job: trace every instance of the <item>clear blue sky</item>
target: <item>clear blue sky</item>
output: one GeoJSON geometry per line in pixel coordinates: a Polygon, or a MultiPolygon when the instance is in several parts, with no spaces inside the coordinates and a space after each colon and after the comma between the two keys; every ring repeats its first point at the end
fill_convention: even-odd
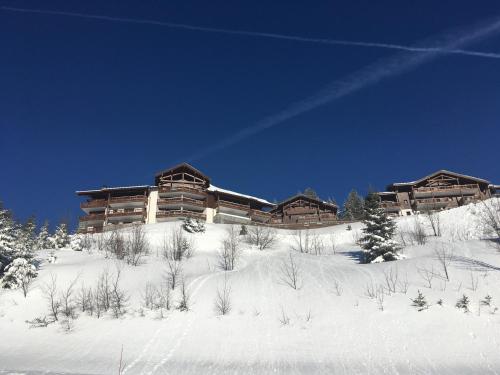
{"type": "MultiPolygon", "coordinates": [[[[401,53],[387,49],[329,45],[257,37],[190,31],[159,26],[0,10],[1,57],[0,62],[0,199],[22,219],[33,213],[41,220],[46,218],[54,222],[67,215],[75,219],[80,213],[76,189],[153,183],[153,173],[190,157],[193,153],[315,94],[332,81],[341,80],[364,67],[401,53]]],[[[364,193],[369,185],[382,190],[390,182],[411,180],[443,168],[474,175],[500,183],[498,156],[500,133],[500,60],[458,55],[446,55],[357,91],[198,159],[192,163],[211,177],[215,185],[278,201],[311,185],[323,198],[334,197],[340,204],[352,187],[364,193]]],[[[172,22],[201,26],[312,37],[410,45],[451,29],[463,29],[500,16],[499,1],[424,1],[416,2],[386,1],[342,2],[324,1],[109,1],[0,1],[0,6],[40,9],[172,22]]],[[[500,31],[466,49],[500,53],[500,31]]]]}

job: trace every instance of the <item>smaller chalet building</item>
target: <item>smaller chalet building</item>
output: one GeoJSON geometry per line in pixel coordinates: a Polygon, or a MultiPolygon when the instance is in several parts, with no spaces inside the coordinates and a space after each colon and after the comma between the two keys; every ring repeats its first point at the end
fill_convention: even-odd
{"type": "Polygon", "coordinates": [[[152,223],[175,220],[189,217],[211,223],[229,223],[248,224],[252,223],[271,224],[296,224],[303,225],[316,224],[325,225],[332,224],[336,217],[337,207],[313,198],[298,196],[289,199],[276,206],[264,199],[231,191],[214,186],[208,176],[185,162],[174,167],[161,171],[155,175],[154,185],[146,185],[122,187],[105,187],[93,190],[77,191],[77,195],[87,198],[80,206],[85,213],[79,220],[79,232],[84,233],[100,232],[121,225],[136,223],[152,223]]]}
{"type": "Polygon", "coordinates": [[[381,205],[388,214],[402,216],[420,212],[448,209],[483,200],[499,194],[499,185],[493,185],[489,181],[479,178],[465,175],[445,170],[440,170],[418,180],[410,182],[394,183],[388,186],[386,191],[377,193],[381,201],[381,205]]]}
{"type": "Polygon", "coordinates": [[[337,213],[338,207],[334,204],[322,201],[303,194],[298,194],[276,205],[271,211],[271,224],[283,224],[292,227],[333,225],[337,220],[337,213]]]}

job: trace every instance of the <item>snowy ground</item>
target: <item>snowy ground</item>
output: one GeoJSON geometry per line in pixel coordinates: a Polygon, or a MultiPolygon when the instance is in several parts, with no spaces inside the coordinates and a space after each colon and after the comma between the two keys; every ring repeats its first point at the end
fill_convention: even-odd
{"type": "MultiPolygon", "coordinates": [[[[106,267],[114,271],[115,260],[104,259],[102,254],[60,250],[56,264],[44,263],[32,289],[25,300],[20,291],[0,291],[0,374],[109,374],[118,372],[120,353],[123,345],[124,374],[251,374],[255,373],[308,374],[430,374],[500,374],[500,311],[492,315],[486,307],[479,308],[479,301],[489,294],[500,307],[500,253],[487,242],[479,240],[480,228],[473,214],[474,205],[440,213],[444,235],[438,239],[432,237],[426,245],[405,248],[406,260],[382,264],[359,264],[359,247],[354,243],[362,224],[353,224],[353,231],[347,231],[345,225],[315,230],[326,239],[334,232],[337,244],[337,253],[319,256],[294,253],[302,274],[302,289],[294,290],[280,282],[280,267],[289,250],[293,231],[279,231],[279,243],[270,250],[260,251],[246,246],[237,270],[227,273],[232,290],[233,311],[227,316],[215,316],[214,297],[224,278],[224,273],[216,268],[218,246],[226,230],[226,225],[208,225],[206,234],[196,234],[197,253],[184,266],[192,302],[191,312],[169,311],[163,320],[154,312],[139,313],[142,292],[147,281],[160,283],[165,269],[164,261],[153,252],[139,267],[123,266],[123,286],[131,296],[127,314],[121,319],[90,317],[81,313],[71,333],[65,332],[58,324],[30,329],[24,321],[48,314],[47,304],[38,288],[53,274],[57,275],[59,287],[64,287],[79,273],[79,284],[94,285],[97,275],[106,267]],[[456,259],[451,266],[450,283],[435,279],[430,290],[416,268],[439,267],[432,249],[445,242],[454,249],[456,259]],[[386,295],[382,312],[376,302],[365,295],[366,285],[384,283],[384,272],[392,268],[409,281],[409,292],[386,295]],[[432,306],[421,313],[412,307],[410,299],[415,297],[419,288],[432,306]],[[455,302],[465,293],[471,298],[471,312],[467,314],[455,308],[455,302]],[[283,311],[291,320],[287,326],[279,322],[283,311]],[[476,279],[478,283],[476,291],[471,285],[476,279]],[[445,303],[441,306],[435,304],[440,298],[445,303]],[[338,294],[336,284],[343,290],[338,294]]],[[[146,225],[150,241],[157,244],[174,223],[146,225]]],[[[398,224],[402,229],[412,227],[414,218],[400,218],[398,224]]]]}

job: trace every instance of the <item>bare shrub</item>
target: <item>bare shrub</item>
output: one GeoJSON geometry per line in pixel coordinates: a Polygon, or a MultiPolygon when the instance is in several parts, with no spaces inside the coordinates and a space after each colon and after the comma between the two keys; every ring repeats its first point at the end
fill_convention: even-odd
{"type": "Polygon", "coordinates": [[[88,252],[91,252],[93,244],[93,240],[92,235],[88,234],[86,234],[82,236],[81,243],[80,242],[83,251],[84,250],[88,252]]]}
{"type": "Polygon", "coordinates": [[[257,246],[260,250],[264,250],[273,246],[273,245],[277,240],[277,235],[276,230],[270,227],[265,226],[253,225],[248,228],[247,231],[248,232],[246,238],[249,244],[257,246]]]}
{"type": "MultiPolygon", "coordinates": [[[[143,305],[150,310],[164,310],[162,309],[171,310],[171,289],[169,283],[163,283],[158,287],[152,283],[148,282],[145,287],[142,297],[143,305]]],[[[161,311],[161,316],[163,316],[163,312],[161,311]]]]}
{"type": "Polygon", "coordinates": [[[396,293],[398,284],[399,274],[397,267],[392,267],[384,271],[384,273],[385,287],[389,295],[392,293],[396,293]]]}
{"type": "Polygon", "coordinates": [[[417,216],[415,216],[413,226],[409,233],[414,243],[416,243],[419,245],[425,245],[427,241],[427,237],[424,228],[420,222],[417,216]]]}
{"type": "Polygon", "coordinates": [[[125,259],[127,251],[126,245],[126,241],[122,233],[115,229],[111,231],[108,239],[107,239],[105,247],[106,247],[106,254],[110,254],[114,255],[117,259],[121,260],[125,259]]]}
{"type": "Polygon", "coordinates": [[[296,290],[300,289],[301,285],[301,273],[299,267],[296,262],[291,252],[289,252],[288,257],[284,259],[280,268],[280,280],[285,284],[296,290]]]}
{"type": "Polygon", "coordinates": [[[402,293],[406,294],[408,290],[409,286],[408,275],[406,272],[405,275],[403,279],[400,279],[399,283],[398,281],[399,292],[402,293]]]}
{"type": "Polygon", "coordinates": [[[470,287],[471,291],[476,291],[478,287],[479,282],[479,278],[472,268],[469,269],[470,273],[470,287]]]}
{"type": "Polygon", "coordinates": [[[68,285],[60,294],[61,308],[61,312],[67,320],[71,320],[76,318],[76,310],[77,306],[76,305],[75,286],[79,278],[79,274],[75,279],[71,281],[68,285]]]}
{"type": "Polygon", "coordinates": [[[476,215],[477,215],[482,226],[483,234],[488,237],[493,238],[500,245],[500,227],[500,198],[492,198],[492,199],[481,201],[480,206],[481,209],[477,211],[476,215]]]}
{"type": "MultiPolygon", "coordinates": [[[[293,240],[293,244],[291,247],[293,250],[298,252],[316,255],[320,255],[324,253],[327,246],[323,240],[319,235],[311,233],[308,229],[304,230],[296,230],[292,238],[293,240]]],[[[335,252],[335,238],[331,236],[330,241],[330,246],[335,252]]]]}
{"type": "Polygon", "coordinates": [[[164,253],[164,257],[171,258],[175,260],[180,261],[186,258],[191,258],[194,254],[195,248],[194,239],[192,235],[188,235],[182,228],[183,227],[173,228],[170,234],[165,235],[163,242],[162,247],[164,253]]]}
{"type": "Polygon", "coordinates": [[[434,277],[435,279],[436,274],[432,265],[430,269],[426,267],[425,268],[421,268],[417,267],[417,272],[426,283],[428,288],[432,289],[432,284],[434,277]]]}
{"type": "Polygon", "coordinates": [[[113,317],[118,318],[126,312],[126,308],[129,297],[125,291],[120,287],[121,273],[122,272],[121,268],[117,267],[115,275],[111,285],[111,289],[110,306],[113,313],[113,317]]]}
{"type": "Polygon", "coordinates": [[[80,309],[81,312],[88,312],[91,316],[92,314],[93,306],[93,299],[92,290],[91,288],[87,288],[86,289],[85,284],[82,283],[78,294],[76,298],[76,303],[80,309]]]}
{"type": "Polygon", "coordinates": [[[438,261],[441,266],[444,276],[444,277],[448,282],[450,280],[449,273],[449,267],[452,262],[454,258],[454,250],[446,245],[443,244],[439,247],[435,247],[434,252],[438,261]]]}
{"type": "Polygon", "coordinates": [[[214,304],[214,308],[216,313],[220,315],[226,315],[230,312],[232,307],[231,300],[231,288],[227,281],[227,277],[225,277],[224,282],[222,288],[218,288],[214,304]]]}
{"type": "Polygon", "coordinates": [[[332,254],[336,254],[336,247],[337,241],[335,233],[331,233],[330,235],[329,233],[328,239],[330,250],[332,254]]]}
{"type": "Polygon", "coordinates": [[[111,280],[111,276],[108,268],[105,268],[99,276],[94,294],[94,299],[97,313],[99,318],[101,312],[109,310],[111,306],[112,291],[111,280]]]}
{"type": "Polygon", "coordinates": [[[181,287],[181,293],[180,300],[177,307],[179,311],[188,311],[190,306],[190,296],[186,285],[184,280],[182,280],[181,287]]]}
{"type": "Polygon", "coordinates": [[[375,299],[377,303],[379,310],[384,311],[384,305],[385,295],[384,291],[382,287],[379,287],[375,296],[375,299]]]}
{"type": "Polygon", "coordinates": [[[334,286],[335,292],[337,296],[341,296],[343,292],[343,288],[342,284],[338,279],[334,279],[334,286]]]}
{"type": "Polygon", "coordinates": [[[41,288],[43,294],[46,300],[48,301],[50,313],[54,321],[58,321],[59,312],[60,312],[61,303],[58,297],[57,280],[57,276],[51,273],[51,277],[50,282],[44,283],[41,288]]]}
{"type": "Polygon", "coordinates": [[[232,226],[227,229],[226,236],[223,240],[221,246],[221,250],[219,251],[219,255],[218,264],[220,268],[226,271],[234,270],[237,261],[240,255],[240,241],[239,232],[237,231],[235,226],[232,226]]]}
{"type": "Polygon", "coordinates": [[[364,293],[368,298],[373,299],[375,298],[379,287],[377,286],[372,282],[367,284],[366,283],[365,289],[365,293],[364,293]]]}
{"type": "Polygon", "coordinates": [[[439,237],[437,236],[441,236],[441,229],[440,216],[438,212],[430,210],[428,210],[424,213],[433,231],[434,236],[439,237]]]}
{"type": "Polygon", "coordinates": [[[137,225],[133,227],[133,228],[131,233],[127,239],[126,244],[126,259],[127,263],[136,266],[140,263],[141,258],[149,253],[150,246],[143,228],[142,225],[137,225]]]}
{"type": "Polygon", "coordinates": [[[280,323],[284,326],[289,324],[290,323],[290,319],[288,315],[283,307],[281,307],[281,314],[279,318],[280,323]]]}

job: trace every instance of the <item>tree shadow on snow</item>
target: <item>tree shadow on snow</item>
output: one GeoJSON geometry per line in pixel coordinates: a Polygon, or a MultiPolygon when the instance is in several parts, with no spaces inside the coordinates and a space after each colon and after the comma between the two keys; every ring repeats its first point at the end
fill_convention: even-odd
{"type": "Polygon", "coordinates": [[[364,252],[361,250],[348,250],[350,251],[345,251],[340,253],[340,254],[345,256],[352,260],[356,261],[358,263],[365,263],[363,262],[364,258],[364,252]]]}
{"type": "Polygon", "coordinates": [[[453,259],[454,262],[459,264],[459,268],[468,269],[473,269],[478,271],[482,271],[491,270],[500,271],[500,267],[495,266],[485,262],[470,258],[463,256],[454,256],[453,259]]]}

